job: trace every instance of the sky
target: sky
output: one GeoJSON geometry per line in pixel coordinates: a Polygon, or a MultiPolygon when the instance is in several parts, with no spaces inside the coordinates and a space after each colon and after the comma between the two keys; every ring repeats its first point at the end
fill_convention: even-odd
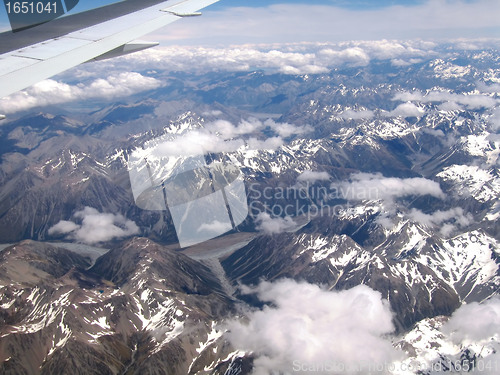
{"type": "Polygon", "coordinates": [[[351,1],[347,0],[309,0],[311,1],[303,0],[222,0],[212,6],[212,9],[223,9],[229,7],[237,7],[241,6],[252,7],[263,7],[275,4],[281,4],[285,3],[290,5],[297,4],[316,5],[318,4],[335,6],[343,8],[356,9],[377,8],[381,8],[393,5],[415,5],[423,2],[423,0],[355,0],[351,1]]]}
{"type": "MultiPolygon", "coordinates": [[[[354,40],[399,39],[414,39],[495,38],[500,37],[500,0],[381,0],[377,1],[359,0],[222,0],[203,10],[204,16],[181,20],[147,37],[165,44],[186,45],[220,45],[258,43],[287,43],[309,41],[334,42],[354,40]]],[[[86,8],[105,4],[111,1],[80,0],[74,11],[80,11],[86,8]]],[[[8,26],[5,8],[1,7],[0,26],[4,30],[8,26]]]]}
{"type": "Polygon", "coordinates": [[[269,43],[324,42],[338,42],[355,40],[406,39],[424,39],[437,40],[463,38],[500,38],[500,0],[414,0],[392,1],[388,0],[372,1],[314,0],[310,1],[298,0],[222,0],[204,10],[204,17],[184,20],[155,33],[154,37],[163,44],[198,45],[225,45],[269,43]]]}

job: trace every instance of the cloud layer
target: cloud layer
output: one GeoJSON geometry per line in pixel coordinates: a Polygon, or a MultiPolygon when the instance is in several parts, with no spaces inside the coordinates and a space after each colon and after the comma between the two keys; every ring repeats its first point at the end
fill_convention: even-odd
{"type": "Polygon", "coordinates": [[[313,183],[317,181],[329,181],[331,177],[327,172],[323,171],[315,171],[307,170],[303,172],[297,177],[297,181],[300,182],[313,183]]]}
{"type": "MultiPolygon", "coordinates": [[[[262,70],[266,72],[298,75],[326,73],[340,67],[355,67],[366,66],[375,60],[388,60],[395,66],[409,65],[439,57],[447,56],[451,52],[445,45],[418,40],[414,41],[378,40],[380,41],[357,41],[338,43],[329,42],[249,44],[227,47],[196,47],[184,46],[158,47],[119,58],[82,65],[58,76],[58,79],[71,82],[78,80],[78,84],[60,82],[53,80],[45,80],[24,91],[0,100],[0,113],[8,114],[40,106],[51,105],[83,100],[110,100],[157,88],[164,84],[161,76],[173,72],[201,73],[227,71],[247,71],[262,70]]],[[[498,102],[490,96],[497,86],[478,83],[482,94],[466,95],[438,92],[426,94],[419,92],[402,92],[393,99],[406,102],[399,105],[391,112],[386,112],[388,116],[419,116],[424,113],[417,102],[426,103],[437,100],[444,109],[452,107],[458,109],[465,107],[472,109],[484,107],[491,108],[498,102]]],[[[374,111],[365,109],[361,111],[346,110],[338,116],[345,119],[368,119],[374,116],[374,111]]],[[[287,128],[283,127],[280,136],[287,138],[287,128]]],[[[481,46],[490,47],[494,42],[490,41],[481,46]]],[[[455,42],[455,46],[459,49],[461,42],[455,42]]]]}
{"type": "MultiPolygon", "coordinates": [[[[325,73],[334,68],[345,66],[366,66],[373,60],[395,60],[408,62],[409,64],[438,55],[435,49],[439,45],[431,42],[417,41],[356,41],[341,43],[282,43],[260,44],[245,44],[229,47],[165,47],[151,49],[124,57],[113,62],[127,66],[133,66],[137,69],[146,69],[154,66],[158,69],[169,71],[246,71],[259,69],[287,74],[316,74],[325,73]]],[[[110,65],[109,62],[101,63],[110,65]]]]}
{"type": "Polygon", "coordinates": [[[391,202],[400,197],[415,195],[416,196],[430,195],[439,198],[444,198],[445,196],[437,182],[427,179],[418,177],[416,178],[407,178],[385,177],[379,173],[356,173],[350,176],[350,181],[345,181],[333,183],[332,187],[338,194],[338,196],[348,200],[358,201],[367,200],[382,200],[387,202],[391,202]]]}
{"type": "Polygon", "coordinates": [[[335,182],[331,186],[336,196],[354,202],[371,200],[380,202],[381,212],[377,219],[377,223],[387,228],[394,226],[393,218],[399,215],[428,227],[439,228],[440,233],[444,236],[452,235],[458,228],[464,228],[473,223],[473,218],[471,214],[465,212],[460,206],[446,210],[439,210],[429,213],[425,213],[415,208],[410,209],[398,203],[397,199],[409,196],[423,196],[427,195],[444,200],[446,196],[437,182],[423,178],[405,178],[385,177],[379,173],[374,174],[366,173],[356,173],[351,176],[349,181],[335,182]]]}
{"type": "Polygon", "coordinates": [[[440,227],[440,233],[445,236],[448,236],[454,232],[458,227],[462,228],[466,227],[474,222],[472,215],[464,212],[463,208],[459,207],[455,207],[444,211],[438,210],[430,214],[427,214],[419,210],[414,208],[407,213],[407,216],[412,220],[430,227],[440,227]]]}
{"type": "Polygon", "coordinates": [[[454,312],[451,318],[443,327],[443,332],[447,332],[455,343],[467,344],[471,342],[483,341],[487,341],[494,337],[498,338],[498,334],[500,331],[500,297],[495,297],[481,304],[476,302],[464,305],[454,312]]]}
{"type": "Polygon", "coordinates": [[[477,364],[471,373],[485,375],[497,375],[500,364],[500,345],[499,341],[500,323],[500,298],[496,296],[482,303],[474,302],[462,305],[441,328],[441,330],[450,342],[463,350],[463,348],[471,348],[473,353],[477,356],[477,364]]]}
{"type": "Polygon", "coordinates": [[[256,224],[256,229],[270,235],[275,234],[291,231],[297,228],[297,225],[294,221],[290,216],[283,217],[273,217],[269,214],[265,212],[260,212],[255,219],[256,224]]]}
{"type": "Polygon", "coordinates": [[[153,153],[155,157],[160,158],[165,157],[203,155],[207,153],[233,152],[241,148],[249,150],[275,150],[280,147],[285,143],[284,139],[291,136],[305,133],[311,130],[311,126],[298,126],[287,123],[278,123],[271,119],[264,121],[253,118],[242,120],[236,125],[228,121],[222,120],[218,120],[207,124],[202,128],[186,131],[174,138],[162,139],[156,139],[152,142],[154,145],[153,153]],[[264,139],[261,136],[263,130],[267,130],[276,134],[275,136],[270,136],[264,139]]]}
{"type": "Polygon", "coordinates": [[[0,98],[0,112],[6,114],[14,113],[20,111],[36,107],[51,105],[84,100],[107,99],[115,99],[118,97],[125,97],[143,91],[154,89],[162,85],[160,82],[154,78],[144,76],[135,72],[124,72],[111,75],[105,78],[98,78],[86,84],[71,85],[66,83],[58,82],[50,79],[39,82],[27,89],[5,98],[0,98]]]}
{"type": "Polygon", "coordinates": [[[388,116],[397,117],[401,116],[402,117],[418,117],[422,116],[425,112],[424,110],[418,107],[414,104],[410,102],[409,102],[398,105],[394,110],[391,111],[386,114],[388,116]]]}
{"type": "Polygon", "coordinates": [[[236,320],[228,323],[227,337],[235,348],[242,350],[253,352],[256,358],[254,362],[254,374],[291,373],[306,374],[312,366],[335,369],[344,368],[343,374],[358,373],[364,364],[388,364],[398,356],[388,339],[381,337],[393,332],[392,315],[387,301],[383,301],[380,294],[363,285],[341,292],[327,291],[315,285],[286,279],[271,283],[263,282],[255,288],[243,288],[244,293],[256,293],[259,299],[270,304],[259,310],[254,310],[247,313],[247,321],[236,320]]]}
{"type": "MultiPolygon", "coordinates": [[[[432,347],[426,348],[414,357],[408,357],[400,350],[394,348],[391,334],[394,330],[389,303],[377,292],[364,285],[360,285],[345,291],[328,291],[316,285],[287,279],[282,279],[272,282],[263,281],[256,287],[240,286],[242,294],[254,294],[265,305],[259,309],[247,307],[243,318],[231,320],[224,325],[225,336],[235,348],[252,354],[254,358],[254,375],[267,375],[273,373],[290,373],[305,374],[312,373],[353,374],[368,373],[370,369],[396,369],[396,373],[406,373],[401,364],[416,361],[425,367],[441,359],[436,357],[432,347]]],[[[483,303],[474,302],[462,305],[443,326],[436,327],[439,338],[434,345],[442,345],[438,351],[450,360],[458,359],[461,351],[470,350],[478,356],[478,362],[489,363],[488,367],[473,372],[487,375],[495,374],[500,356],[494,352],[499,350],[498,337],[500,330],[500,298],[494,297],[483,303]]],[[[382,370],[377,373],[394,373],[382,370]]]]}
{"type": "MultiPolygon", "coordinates": [[[[434,91],[424,94],[419,91],[415,91],[413,92],[403,92],[395,95],[394,100],[410,101],[414,101],[422,103],[442,103],[440,108],[444,110],[452,110],[463,109],[464,106],[468,109],[475,110],[483,108],[492,108],[498,105],[499,101],[488,95],[482,94],[471,94],[469,95],[438,91],[434,91]]],[[[409,105],[416,106],[411,103],[401,104],[404,105],[409,105]]]]}

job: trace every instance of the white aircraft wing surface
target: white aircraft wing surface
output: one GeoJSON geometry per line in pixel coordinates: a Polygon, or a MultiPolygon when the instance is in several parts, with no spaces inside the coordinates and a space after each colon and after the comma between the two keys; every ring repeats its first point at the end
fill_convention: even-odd
{"type": "Polygon", "coordinates": [[[137,39],[183,17],[201,15],[197,11],[219,0],[170,0],[166,1],[144,0],[127,0],[118,3],[69,16],[58,18],[40,25],[16,32],[11,31],[0,34],[0,97],[6,96],[89,60],[112,57],[144,49],[159,43],[143,42],[137,39]]]}

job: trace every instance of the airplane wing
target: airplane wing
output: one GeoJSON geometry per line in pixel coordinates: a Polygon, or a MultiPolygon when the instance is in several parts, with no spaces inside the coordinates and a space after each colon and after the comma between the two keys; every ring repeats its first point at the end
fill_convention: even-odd
{"type": "Polygon", "coordinates": [[[219,0],[127,0],[121,2],[84,12],[56,19],[32,28],[17,32],[8,32],[0,34],[0,97],[4,97],[87,61],[103,59],[141,50],[159,44],[139,41],[136,39],[183,17],[200,15],[197,11],[219,0]]]}

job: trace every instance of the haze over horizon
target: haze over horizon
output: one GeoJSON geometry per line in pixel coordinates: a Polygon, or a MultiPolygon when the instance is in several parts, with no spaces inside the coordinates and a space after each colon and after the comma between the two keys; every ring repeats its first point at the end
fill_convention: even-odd
{"type": "MultiPolygon", "coordinates": [[[[268,1],[222,0],[203,11],[204,17],[183,20],[152,34],[149,38],[168,44],[205,45],[311,41],[334,42],[354,40],[405,39],[424,38],[429,39],[470,38],[500,38],[500,23],[498,19],[500,12],[500,2],[493,0],[446,1],[440,0],[365,1],[321,0],[306,1],[302,0],[276,0],[268,1]]],[[[74,12],[114,2],[82,1],[75,7],[74,12]]],[[[5,7],[1,7],[0,18],[0,30],[8,30],[8,23],[5,7]]]]}

